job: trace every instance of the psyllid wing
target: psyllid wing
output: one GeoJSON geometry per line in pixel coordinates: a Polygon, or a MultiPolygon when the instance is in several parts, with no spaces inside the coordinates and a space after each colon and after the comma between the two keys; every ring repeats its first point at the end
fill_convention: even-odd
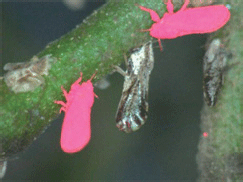
{"type": "Polygon", "coordinates": [[[129,88],[122,93],[122,97],[119,104],[118,109],[116,116],[116,126],[121,130],[127,133],[129,133],[138,130],[145,122],[147,118],[148,110],[148,106],[146,94],[144,89],[141,88],[142,85],[138,79],[133,79],[132,83],[129,88]]]}
{"type": "Polygon", "coordinates": [[[66,112],[62,126],[60,143],[61,145],[62,150],[67,153],[74,153],[79,151],[83,149],[89,142],[91,138],[91,125],[90,120],[91,108],[89,108],[85,107],[82,103],[75,98],[75,99],[70,106],[69,111],[70,112],[66,112]]]}
{"type": "Polygon", "coordinates": [[[127,133],[138,130],[145,122],[147,118],[148,110],[148,86],[150,74],[153,68],[154,60],[152,47],[152,43],[151,41],[138,48],[133,49],[129,58],[127,61],[127,68],[125,76],[125,80],[124,82],[122,96],[118,108],[116,116],[116,126],[121,130],[127,133]]]}
{"type": "Polygon", "coordinates": [[[215,31],[219,29],[225,25],[228,21],[230,18],[230,13],[227,7],[223,5],[212,5],[214,6],[209,6],[194,8],[188,8],[183,11],[179,11],[170,16],[166,16],[163,21],[166,24],[172,29],[174,28],[179,30],[184,35],[196,33],[207,33],[215,31]]]}
{"type": "Polygon", "coordinates": [[[220,46],[221,44],[220,39],[214,39],[210,44],[208,49],[206,53],[205,54],[203,62],[203,87],[204,99],[208,105],[209,106],[213,106],[215,105],[217,101],[218,95],[223,84],[225,70],[227,58],[229,58],[230,54],[220,46]]]}

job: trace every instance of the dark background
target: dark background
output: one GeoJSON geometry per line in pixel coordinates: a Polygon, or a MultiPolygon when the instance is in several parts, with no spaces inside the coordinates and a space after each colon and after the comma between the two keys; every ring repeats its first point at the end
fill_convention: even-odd
{"type": "MultiPolygon", "coordinates": [[[[92,111],[92,139],[86,148],[80,152],[72,155],[66,154],[61,151],[59,144],[63,114],[56,120],[52,124],[26,151],[18,155],[19,159],[9,162],[4,180],[49,180],[53,181],[68,180],[157,180],[165,181],[186,180],[196,181],[198,175],[197,166],[195,158],[197,151],[197,143],[201,134],[199,129],[200,111],[203,102],[202,91],[202,58],[204,51],[205,35],[192,35],[170,40],[162,41],[164,51],[160,52],[157,41],[154,45],[155,63],[149,87],[149,115],[146,124],[138,131],[131,134],[120,132],[115,126],[115,115],[122,91],[123,77],[117,73],[108,77],[111,85],[105,90],[94,89],[99,98],[95,102],[92,111]]],[[[102,4],[102,1],[89,1],[83,9],[78,11],[71,11],[62,2],[50,3],[3,3],[3,63],[12,62],[21,62],[29,59],[40,51],[50,42],[60,37],[72,29],[102,4]]]]}

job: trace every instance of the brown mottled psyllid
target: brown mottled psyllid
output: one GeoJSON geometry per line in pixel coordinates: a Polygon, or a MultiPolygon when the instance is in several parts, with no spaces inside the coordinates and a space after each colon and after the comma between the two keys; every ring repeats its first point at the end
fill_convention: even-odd
{"type": "Polygon", "coordinates": [[[151,41],[140,47],[132,49],[130,57],[126,61],[126,65],[127,69],[125,73],[120,67],[115,67],[117,71],[123,75],[125,79],[123,87],[122,96],[118,108],[116,116],[116,126],[122,131],[129,133],[138,130],[145,122],[147,118],[148,112],[148,96],[149,82],[150,74],[154,66],[154,57],[153,52],[152,43],[151,41]]]}
{"type": "Polygon", "coordinates": [[[48,72],[51,67],[51,61],[52,61],[56,60],[49,55],[47,55],[39,59],[38,57],[34,56],[29,62],[17,63],[7,63],[4,67],[4,71],[8,71],[4,76],[4,80],[9,88],[15,93],[32,91],[42,84],[43,84],[45,80],[44,79],[41,75],[48,75],[48,72]]]}
{"type": "Polygon", "coordinates": [[[226,64],[227,58],[229,57],[229,53],[224,49],[221,47],[221,43],[220,39],[214,39],[210,44],[204,57],[203,62],[203,88],[204,98],[208,106],[213,106],[216,104],[218,93],[219,93],[223,83],[226,64]]]}

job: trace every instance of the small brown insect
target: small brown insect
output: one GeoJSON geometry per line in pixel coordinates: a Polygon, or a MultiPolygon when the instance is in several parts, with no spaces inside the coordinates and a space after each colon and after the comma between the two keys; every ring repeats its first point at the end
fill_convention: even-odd
{"type": "Polygon", "coordinates": [[[47,55],[39,59],[35,55],[29,62],[17,63],[7,63],[4,67],[4,71],[8,71],[4,76],[4,80],[7,85],[14,93],[23,92],[33,91],[34,90],[39,86],[45,82],[44,78],[40,75],[48,75],[48,72],[51,67],[51,62],[55,60],[54,58],[51,58],[51,55],[47,55]]]}
{"type": "Polygon", "coordinates": [[[153,68],[154,64],[154,57],[153,52],[152,43],[151,41],[140,47],[131,50],[131,54],[129,58],[126,62],[127,69],[125,73],[120,67],[115,67],[117,71],[123,75],[125,79],[123,87],[122,96],[118,108],[116,116],[116,126],[121,130],[128,133],[138,130],[145,122],[147,118],[148,112],[148,96],[149,82],[150,74],[153,68]]]}
{"type": "Polygon", "coordinates": [[[203,86],[204,100],[207,102],[208,106],[213,106],[215,105],[217,101],[217,97],[223,84],[225,68],[227,59],[230,55],[226,50],[221,47],[220,48],[221,43],[220,39],[214,39],[210,44],[208,49],[206,53],[205,54],[203,61],[203,86]]]}

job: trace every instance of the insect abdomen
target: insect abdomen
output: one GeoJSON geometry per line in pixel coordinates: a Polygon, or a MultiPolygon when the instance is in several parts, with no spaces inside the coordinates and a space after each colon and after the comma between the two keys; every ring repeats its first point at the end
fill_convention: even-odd
{"type": "Polygon", "coordinates": [[[69,153],[73,153],[82,150],[88,143],[91,137],[91,133],[90,118],[91,108],[84,107],[82,103],[82,98],[81,100],[77,99],[75,99],[70,106],[67,111],[65,115],[61,133],[61,142],[60,140],[62,151],[69,153]]]}

